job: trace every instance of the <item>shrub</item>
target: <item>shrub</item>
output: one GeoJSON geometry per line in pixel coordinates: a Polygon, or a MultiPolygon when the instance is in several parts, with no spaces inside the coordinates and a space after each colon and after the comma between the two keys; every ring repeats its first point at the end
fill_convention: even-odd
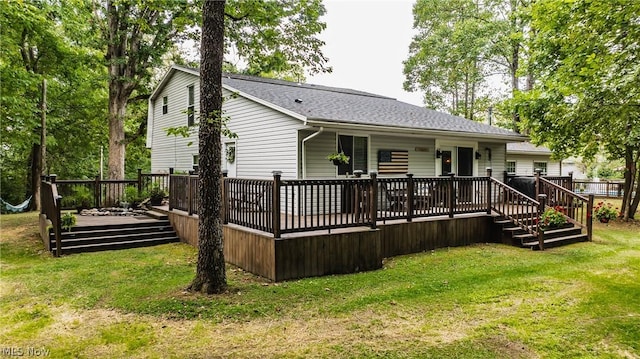
{"type": "Polygon", "coordinates": [[[544,227],[557,227],[563,225],[567,223],[567,221],[563,213],[565,209],[559,206],[554,207],[556,208],[549,208],[545,210],[541,216],[540,221],[544,227]]]}
{"type": "Polygon", "coordinates": [[[611,220],[613,220],[619,217],[619,212],[615,209],[611,203],[599,202],[594,208],[593,215],[601,222],[605,223],[611,220]]]}
{"type": "Polygon", "coordinates": [[[65,230],[70,231],[72,227],[76,225],[77,221],[76,216],[71,213],[67,212],[61,216],[61,228],[65,230]]]}

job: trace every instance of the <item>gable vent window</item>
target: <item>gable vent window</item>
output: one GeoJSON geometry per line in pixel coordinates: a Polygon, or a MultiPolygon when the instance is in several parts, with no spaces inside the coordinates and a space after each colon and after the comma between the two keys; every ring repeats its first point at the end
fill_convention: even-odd
{"type": "Polygon", "coordinates": [[[168,112],[168,97],[166,96],[165,95],[162,99],[162,114],[167,114],[168,112]]]}
{"type": "Polygon", "coordinates": [[[194,87],[195,86],[192,85],[188,86],[188,101],[187,114],[188,126],[191,126],[195,124],[195,110],[194,106],[195,100],[194,87]]]}
{"type": "Polygon", "coordinates": [[[350,157],[349,163],[338,165],[338,175],[353,174],[354,170],[361,170],[365,173],[368,173],[368,137],[364,137],[343,135],[338,135],[338,152],[344,152],[346,156],[350,157]]]}

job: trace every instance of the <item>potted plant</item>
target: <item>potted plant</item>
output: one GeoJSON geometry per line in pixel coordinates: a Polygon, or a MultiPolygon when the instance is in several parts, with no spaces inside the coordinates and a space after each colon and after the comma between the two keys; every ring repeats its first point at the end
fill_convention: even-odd
{"type": "Polygon", "coordinates": [[[551,228],[558,228],[566,224],[567,221],[563,213],[563,209],[557,205],[555,208],[547,208],[543,213],[540,218],[540,223],[542,224],[543,230],[551,228]]]}
{"type": "Polygon", "coordinates": [[[86,209],[90,208],[93,197],[88,187],[82,186],[76,186],[73,191],[74,191],[73,196],[72,196],[75,200],[75,204],[78,214],[83,210],[81,209],[86,209]]]}
{"type": "Polygon", "coordinates": [[[166,191],[164,191],[157,183],[155,184],[154,184],[149,192],[150,204],[154,206],[158,206],[162,205],[162,201],[167,195],[166,191]]]}
{"type": "Polygon", "coordinates": [[[602,223],[607,223],[611,220],[613,220],[619,216],[617,209],[614,209],[612,204],[610,203],[599,202],[594,208],[593,215],[602,223]]]}
{"type": "Polygon", "coordinates": [[[344,152],[340,152],[336,153],[333,153],[327,156],[326,158],[331,161],[332,161],[334,165],[347,164],[349,163],[350,157],[345,155],[344,152]]]}
{"type": "Polygon", "coordinates": [[[69,212],[67,212],[61,216],[61,228],[70,232],[72,227],[76,225],[77,221],[75,215],[69,212]]]}
{"type": "Polygon", "coordinates": [[[124,195],[125,202],[129,204],[131,208],[137,208],[145,199],[149,197],[145,190],[139,193],[137,187],[133,186],[129,186],[125,188],[125,197],[124,195]]]}

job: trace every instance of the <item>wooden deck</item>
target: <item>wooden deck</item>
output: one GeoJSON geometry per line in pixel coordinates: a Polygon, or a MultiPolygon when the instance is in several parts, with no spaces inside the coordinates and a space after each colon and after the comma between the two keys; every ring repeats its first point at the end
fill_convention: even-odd
{"type": "MultiPolygon", "coordinates": [[[[232,224],[224,225],[224,253],[226,261],[253,273],[275,281],[280,281],[304,277],[340,274],[379,269],[384,258],[442,248],[490,242],[501,237],[493,224],[494,215],[480,214],[460,214],[453,218],[444,216],[417,218],[408,223],[406,219],[379,221],[377,229],[373,230],[368,226],[299,232],[282,234],[278,239],[272,234],[232,224]]],[[[179,210],[168,211],[168,207],[154,209],[165,212],[181,240],[194,246],[198,244],[198,217],[179,210]]]]}

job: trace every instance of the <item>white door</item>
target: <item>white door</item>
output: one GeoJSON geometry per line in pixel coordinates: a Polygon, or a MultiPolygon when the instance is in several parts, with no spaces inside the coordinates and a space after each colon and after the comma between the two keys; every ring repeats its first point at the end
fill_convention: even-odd
{"type": "Polygon", "coordinates": [[[225,160],[225,169],[228,171],[227,174],[228,177],[236,177],[236,144],[232,142],[227,142],[229,143],[225,143],[224,153],[223,153],[225,160]]]}

